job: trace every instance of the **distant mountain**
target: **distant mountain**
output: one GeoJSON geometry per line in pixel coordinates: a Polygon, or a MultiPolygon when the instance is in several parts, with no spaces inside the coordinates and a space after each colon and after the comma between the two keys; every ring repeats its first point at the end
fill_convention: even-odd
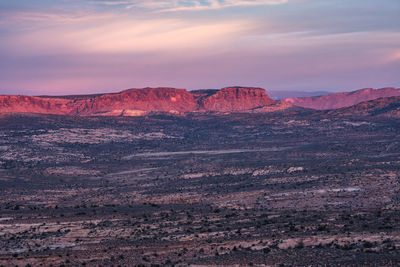
{"type": "Polygon", "coordinates": [[[220,90],[199,90],[190,92],[184,89],[166,88],[155,88],[133,89],[126,90],[118,93],[91,95],[65,96],[58,97],[52,96],[45,96],[37,97],[16,95],[18,96],[0,95],[0,113],[29,113],[83,115],[134,116],[147,114],[149,112],[167,112],[174,113],[197,112],[222,112],[245,111],[270,105],[278,104],[268,96],[263,88],[241,87],[236,86],[224,88],[220,90]]]}
{"type": "Polygon", "coordinates": [[[332,94],[332,92],[322,91],[286,91],[274,90],[270,90],[269,89],[268,94],[271,98],[275,100],[279,100],[287,98],[307,97],[320,96],[330,94],[332,94]]]}
{"type": "Polygon", "coordinates": [[[319,110],[324,110],[335,109],[352,106],[362,102],[372,100],[383,97],[400,96],[400,89],[392,88],[388,88],[376,89],[368,88],[351,92],[347,92],[330,94],[321,96],[307,97],[286,98],[281,101],[292,104],[301,107],[314,109],[319,110]]]}
{"type": "Polygon", "coordinates": [[[328,112],[329,115],[350,116],[379,116],[400,118],[400,96],[394,96],[392,97],[380,98],[360,103],[353,106],[329,111],[328,112]]]}

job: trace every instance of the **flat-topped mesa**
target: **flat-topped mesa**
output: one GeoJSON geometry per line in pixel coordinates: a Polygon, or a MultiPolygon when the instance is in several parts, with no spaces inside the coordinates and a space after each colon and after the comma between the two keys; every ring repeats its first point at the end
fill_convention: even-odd
{"type": "Polygon", "coordinates": [[[390,87],[388,88],[376,89],[368,88],[355,91],[351,92],[345,92],[326,95],[320,96],[311,97],[287,98],[282,100],[282,101],[301,107],[322,110],[336,109],[346,107],[352,106],[365,101],[373,100],[378,98],[385,97],[400,96],[400,89],[390,87]]]}
{"type": "Polygon", "coordinates": [[[151,111],[174,112],[188,112],[197,109],[197,104],[192,94],[191,94],[184,89],[166,88],[145,88],[143,89],[131,89],[123,91],[119,93],[109,94],[105,94],[92,99],[84,113],[99,113],[114,110],[132,110],[151,111]]]}
{"type": "Polygon", "coordinates": [[[65,99],[53,98],[48,98],[28,96],[20,95],[0,95],[0,113],[30,113],[53,114],[70,114],[74,113],[75,109],[75,105],[72,104],[70,100],[65,99]]]}
{"type": "Polygon", "coordinates": [[[243,111],[248,110],[259,107],[269,105],[277,103],[269,97],[266,93],[265,89],[260,88],[248,87],[226,87],[210,95],[203,98],[199,100],[200,110],[211,111],[227,112],[232,111],[243,111]]]}
{"type": "Polygon", "coordinates": [[[214,111],[219,112],[244,111],[276,103],[266,93],[264,89],[259,88],[235,87],[230,87],[219,90],[200,90],[189,92],[185,89],[165,88],[157,88],[129,89],[118,93],[100,94],[96,95],[66,96],[53,97],[51,96],[42,97],[24,96],[0,96],[0,113],[35,113],[48,114],[81,115],[128,116],[138,116],[143,115],[149,112],[166,112],[177,113],[214,111]]]}

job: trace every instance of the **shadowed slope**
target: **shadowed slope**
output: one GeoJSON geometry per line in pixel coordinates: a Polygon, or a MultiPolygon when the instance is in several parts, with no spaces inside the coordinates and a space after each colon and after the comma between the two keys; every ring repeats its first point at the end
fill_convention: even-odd
{"type": "Polygon", "coordinates": [[[395,97],[379,98],[374,100],[363,102],[353,106],[334,110],[327,112],[331,115],[348,116],[380,116],[400,118],[400,96],[393,96],[395,97]]]}
{"type": "Polygon", "coordinates": [[[298,106],[302,107],[315,109],[320,110],[324,110],[335,109],[352,106],[362,102],[376,99],[382,97],[400,96],[400,89],[392,88],[388,88],[376,89],[368,88],[351,92],[347,92],[325,95],[321,96],[298,98],[287,98],[282,101],[298,106]]]}

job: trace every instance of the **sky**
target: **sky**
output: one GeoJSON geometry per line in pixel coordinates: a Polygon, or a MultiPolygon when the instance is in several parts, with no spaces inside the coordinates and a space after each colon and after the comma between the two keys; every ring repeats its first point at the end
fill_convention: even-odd
{"type": "Polygon", "coordinates": [[[400,0],[145,0],[0,0],[0,94],[57,95],[114,92],[130,88],[159,87],[163,86],[192,89],[220,88],[234,85],[262,87],[269,90],[314,91],[347,91],[370,87],[379,88],[390,86],[400,87],[400,0]]]}

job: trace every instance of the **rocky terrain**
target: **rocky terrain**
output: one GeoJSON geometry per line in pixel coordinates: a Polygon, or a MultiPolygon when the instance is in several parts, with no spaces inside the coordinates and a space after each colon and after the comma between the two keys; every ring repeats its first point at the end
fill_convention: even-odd
{"type": "Polygon", "coordinates": [[[379,98],[374,100],[363,102],[353,106],[334,110],[333,110],[328,113],[332,115],[351,116],[376,116],[395,117],[400,118],[400,97],[398,96],[393,97],[379,98]]]}
{"type": "Polygon", "coordinates": [[[400,96],[400,89],[392,88],[388,88],[376,89],[368,88],[355,91],[323,95],[321,96],[306,97],[288,98],[283,99],[282,101],[301,107],[314,109],[319,110],[325,110],[342,108],[352,106],[365,101],[373,100],[378,98],[382,98],[396,96],[400,96]]]}
{"type": "MultiPolygon", "coordinates": [[[[338,113],[291,108],[274,112],[234,113],[189,113],[184,116],[165,113],[136,117],[95,117],[28,114],[2,114],[0,118],[0,266],[279,266],[397,266],[400,260],[400,122],[394,117],[369,115],[370,113],[347,114],[347,110],[338,113]]],[[[194,98],[207,97],[207,93],[194,98]]],[[[387,102],[395,103],[395,97],[387,102]]]]}
{"type": "Polygon", "coordinates": [[[250,110],[254,108],[262,107],[272,105],[276,102],[270,98],[266,93],[264,89],[258,88],[224,88],[215,93],[206,97],[202,98],[200,102],[201,110],[208,111],[228,112],[233,111],[243,111],[250,110]]]}
{"type": "Polygon", "coordinates": [[[83,116],[145,116],[151,113],[164,112],[174,114],[198,113],[251,112],[269,112],[291,110],[295,107],[322,110],[338,109],[355,105],[366,101],[395,96],[400,96],[400,89],[390,88],[376,89],[364,89],[356,91],[308,97],[286,98],[277,102],[270,98],[265,89],[250,87],[227,87],[220,90],[213,89],[189,91],[184,89],[164,88],[129,89],[118,93],[90,95],[62,96],[43,96],[39,97],[15,95],[0,95],[0,113],[28,113],[83,116]]]}
{"type": "Polygon", "coordinates": [[[400,96],[381,98],[334,110],[317,110],[295,106],[285,101],[275,102],[260,88],[231,87],[218,90],[200,90],[194,91],[166,88],[133,89],[114,94],[54,97],[1,96],[0,135],[0,266],[289,266],[397,266],[400,261],[400,96]]]}
{"type": "Polygon", "coordinates": [[[28,113],[49,114],[105,116],[139,116],[147,114],[149,112],[163,112],[176,113],[217,111],[218,112],[226,112],[250,110],[254,108],[277,104],[266,93],[264,89],[258,88],[236,87],[230,87],[219,90],[201,90],[190,92],[184,89],[164,88],[155,88],[133,89],[126,90],[119,93],[109,94],[82,96],[50,97],[14,96],[6,95],[0,96],[0,113],[28,113]]]}

